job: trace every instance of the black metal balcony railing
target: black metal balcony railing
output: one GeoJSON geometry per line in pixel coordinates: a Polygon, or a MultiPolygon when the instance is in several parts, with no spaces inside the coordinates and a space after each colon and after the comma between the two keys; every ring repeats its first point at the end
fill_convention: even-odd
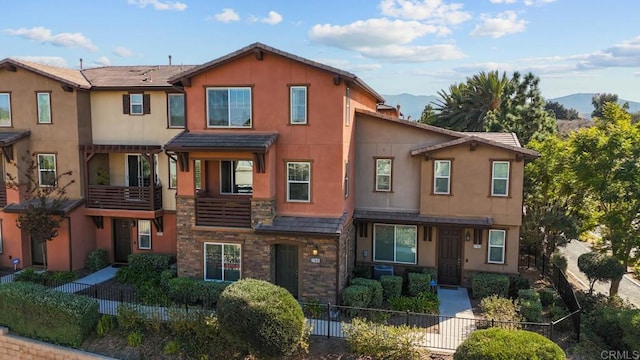
{"type": "Polygon", "coordinates": [[[196,224],[202,226],[246,227],[247,228],[251,227],[251,201],[249,196],[233,195],[235,196],[207,197],[196,198],[196,224]]]}
{"type": "Polygon", "coordinates": [[[7,191],[6,184],[1,182],[0,183],[0,207],[3,207],[7,205],[7,191]]]}
{"type": "Polygon", "coordinates": [[[92,208],[130,210],[137,210],[150,211],[162,209],[162,186],[148,187],[109,186],[99,185],[88,185],[87,207],[92,208]]]}

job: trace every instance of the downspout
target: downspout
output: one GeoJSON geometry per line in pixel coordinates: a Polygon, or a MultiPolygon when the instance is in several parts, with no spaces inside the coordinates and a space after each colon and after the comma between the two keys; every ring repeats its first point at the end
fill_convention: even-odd
{"type": "Polygon", "coordinates": [[[64,216],[65,219],[67,219],[68,226],[68,230],[69,250],[69,271],[73,271],[73,261],[72,244],[71,221],[71,217],[67,216],[64,216]]]}
{"type": "Polygon", "coordinates": [[[336,293],[335,304],[339,304],[339,295],[340,267],[340,249],[341,245],[340,243],[342,231],[344,230],[344,226],[343,228],[337,235],[337,244],[336,273],[336,284],[335,289],[336,287],[336,293]]]}

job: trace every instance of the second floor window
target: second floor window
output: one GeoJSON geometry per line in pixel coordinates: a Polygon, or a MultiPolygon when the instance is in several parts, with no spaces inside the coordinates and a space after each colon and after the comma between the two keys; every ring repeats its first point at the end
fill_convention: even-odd
{"type": "Polygon", "coordinates": [[[492,161],[492,173],[491,196],[508,196],[509,178],[509,167],[510,163],[507,161],[492,161]]]}
{"type": "Polygon", "coordinates": [[[173,189],[177,188],[177,163],[175,159],[171,157],[168,158],[169,170],[169,182],[168,187],[173,189]]]}
{"type": "Polygon", "coordinates": [[[38,154],[37,158],[38,162],[38,178],[40,186],[55,186],[56,176],[56,158],[55,154],[38,154]]]}
{"type": "Polygon", "coordinates": [[[184,94],[168,94],[168,126],[171,128],[185,128],[185,107],[184,94]]]}
{"type": "Polygon", "coordinates": [[[136,93],[132,93],[130,94],[123,94],[123,114],[136,115],[142,115],[151,113],[150,100],[150,94],[136,93]]]}
{"type": "Polygon", "coordinates": [[[391,191],[391,186],[392,164],[392,159],[376,159],[376,167],[375,190],[378,191],[391,191]]]}
{"type": "Polygon", "coordinates": [[[310,174],[311,162],[287,162],[287,201],[294,202],[310,202],[310,174]]]}
{"type": "Polygon", "coordinates": [[[10,93],[0,93],[0,126],[11,126],[12,123],[11,118],[11,108],[10,93]]]}
{"type": "Polygon", "coordinates": [[[51,117],[51,108],[50,93],[46,92],[38,92],[36,96],[37,96],[37,102],[38,124],[49,124],[52,122],[51,117]]]}
{"type": "Polygon", "coordinates": [[[130,97],[130,114],[133,115],[142,115],[143,113],[143,94],[131,94],[130,97]]]}
{"type": "Polygon", "coordinates": [[[307,86],[292,86],[290,89],[290,120],[291,124],[307,124],[307,86]]]}
{"type": "Polygon", "coordinates": [[[253,161],[240,160],[236,161],[220,161],[221,185],[220,192],[226,194],[252,194],[253,186],[253,161]]]}
{"type": "Polygon", "coordinates": [[[450,194],[450,186],[451,164],[451,160],[434,160],[434,194],[450,194]]]}
{"type": "Polygon", "coordinates": [[[251,88],[245,87],[239,87],[235,88],[207,88],[206,92],[207,102],[207,127],[221,127],[250,128],[252,124],[251,93],[251,88]]]}

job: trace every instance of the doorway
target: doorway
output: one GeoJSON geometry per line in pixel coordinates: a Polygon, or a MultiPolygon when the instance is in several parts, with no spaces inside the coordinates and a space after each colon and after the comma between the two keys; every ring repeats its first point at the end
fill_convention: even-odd
{"type": "Polygon", "coordinates": [[[462,228],[454,228],[440,227],[438,230],[438,283],[445,285],[459,285],[461,277],[462,257],[462,228]]]}
{"type": "Polygon", "coordinates": [[[297,299],[299,295],[298,280],[298,246],[279,244],[275,246],[275,284],[286,289],[297,299]]]}
{"type": "Polygon", "coordinates": [[[131,242],[131,231],[132,233],[131,220],[129,219],[113,219],[114,255],[114,262],[119,263],[128,263],[128,255],[132,253],[131,242]]]}

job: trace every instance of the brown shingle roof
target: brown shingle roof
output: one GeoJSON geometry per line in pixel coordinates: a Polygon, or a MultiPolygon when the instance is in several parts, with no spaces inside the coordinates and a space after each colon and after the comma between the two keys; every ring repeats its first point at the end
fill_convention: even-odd
{"type": "Polygon", "coordinates": [[[488,227],[494,223],[492,217],[471,217],[449,216],[423,216],[416,212],[373,211],[356,209],[354,213],[355,219],[366,222],[382,222],[396,224],[411,224],[418,225],[422,224],[431,225],[448,225],[488,227]]]}
{"type": "Polygon", "coordinates": [[[193,65],[160,65],[150,66],[111,66],[85,69],[81,71],[94,88],[111,88],[115,89],[124,88],[135,88],[139,87],[144,88],[155,87],[166,88],[171,87],[167,80],[174,75],[193,68],[193,65]]]}
{"type": "Polygon", "coordinates": [[[500,148],[518,153],[526,157],[535,158],[541,156],[538,152],[518,146],[515,146],[503,143],[477,136],[475,135],[467,135],[464,137],[447,142],[434,145],[420,145],[411,150],[411,155],[417,155],[431,152],[442,149],[467,143],[472,143],[474,142],[481,143],[500,148]]]}
{"type": "Polygon", "coordinates": [[[91,85],[79,70],[48,65],[32,62],[14,58],[7,58],[0,61],[0,67],[8,64],[28,70],[49,78],[53,79],[74,87],[81,89],[89,89],[91,85]]]}
{"type": "Polygon", "coordinates": [[[492,140],[501,143],[517,147],[522,147],[517,136],[515,133],[509,133],[487,132],[463,132],[463,134],[480,137],[488,140],[492,140]]]}
{"type": "Polygon", "coordinates": [[[383,103],[385,99],[362,80],[352,73],[336,68],[314,61],[277,49],[258,42],[238,50],[188,70],[169,78],[169,82],[174,84],[178,83],[185,78],[190,78],[211,68],[224,64],[254,51],[265,51],[326,71],[337,75],[353,82],[360,87],[376,98],[377,101],[383,103]]]}
{"type": "Polygon", "coordinates": [[[455,131],[447,129],[424,124],[414,121],[410,121],[391,116],[386,115],[372,111],[358,108],[356,108],[354,113],[370,116],[378,119],[385,120],[390,122],[402,124],[408,126],[441,134],[449,136],[456,138],[465,137],[466,135],[460,132],[455,131]]]}
{"type": "Polygon", "coordinates": [[[264,152],[277,140],[278,133],[248,133],[244,132],[240,133],[200,133],[183,131],[168,142],[165,146],[165,150],[180,152],[200,150],[227,150],[264,152]]]}

